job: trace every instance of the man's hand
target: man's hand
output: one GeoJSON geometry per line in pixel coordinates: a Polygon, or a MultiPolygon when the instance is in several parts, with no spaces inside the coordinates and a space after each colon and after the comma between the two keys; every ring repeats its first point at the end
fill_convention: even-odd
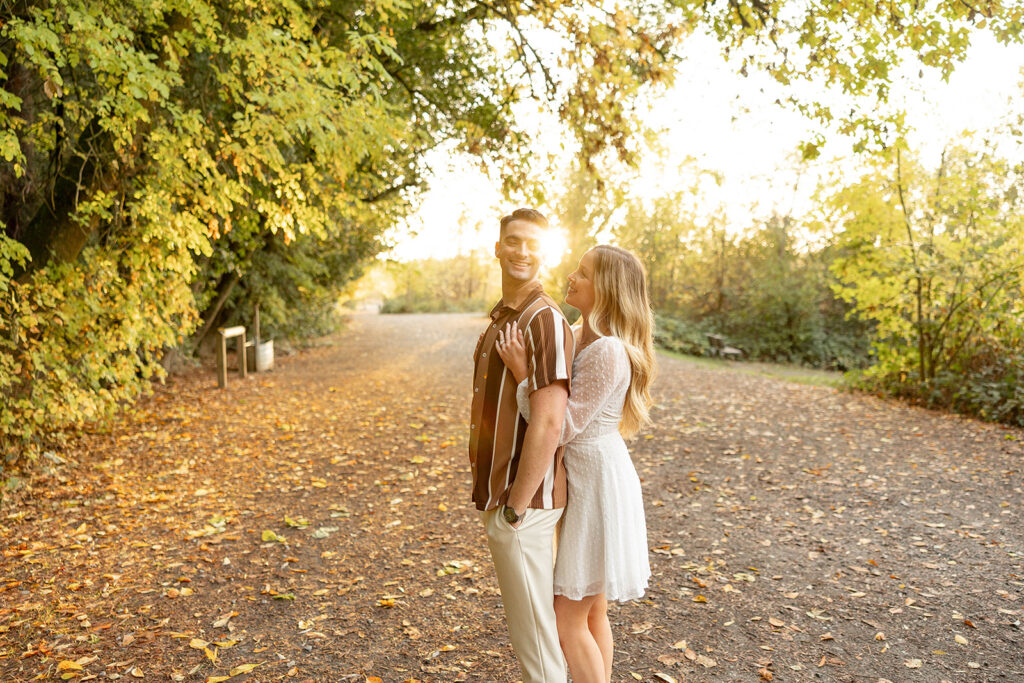
{"type": "Polygon", "coordinates": [[[506,504],[518,513],[524,512],[543,481],[552,461],[553,456],[559,444],[568,396],[567,383],[563,380],[558,380],[530,394],[531,421],[528,425],[515,478],[506,504]]]}
{"type": "Polygon", "coordinates": [[[513,376],[517,384],[521,383],[528,375],[528,361],[523,332],[518,327],[517,320],[505,325],[505,329],[499,331],[496,346],[497,352],[504,363],[513,376]]]}

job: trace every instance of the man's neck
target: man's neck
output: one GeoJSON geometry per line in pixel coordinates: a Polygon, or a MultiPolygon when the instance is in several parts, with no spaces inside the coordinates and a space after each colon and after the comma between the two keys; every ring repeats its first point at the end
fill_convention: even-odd
{"type": "Polygon", "coordinates": [[[502,280],[502,300],[504,305],[514,307],[514,304],[520,303],[519,299],[523,296],[525,292],[531,289],[535,286],[539,285],[539,280],[533,279],[525,281],[509,278],[503,275],[502,280]]]}

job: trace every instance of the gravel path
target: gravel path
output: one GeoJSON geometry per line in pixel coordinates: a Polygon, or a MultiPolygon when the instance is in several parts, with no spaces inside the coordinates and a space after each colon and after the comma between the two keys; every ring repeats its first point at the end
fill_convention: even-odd
{"type": "MultiPolygon", "coordinates": [[[[279,359],[278,369],[217,390],[209,369],[174,378],[103,433],[88,434],[62,454],[70,463],[40,475],[5,505],[0,520],[0,681],[78,673],[77,679],[212,680],[235,673],[231,680],[510,681],[518,679],[482,530],[471,504],[465,447],[472,346],[485,321],[480,315],[356,316],[345,331],[316,348],[279,359]]],[[[653,428],[630,444],[644,484],[654,577],[647,599],[612,608],[617,681],[732,680],[926,681],[1017,680],[1024,676],[1024,527],[1021,523],[1023,432],[875,399],[661,357],[653,428]]]]}

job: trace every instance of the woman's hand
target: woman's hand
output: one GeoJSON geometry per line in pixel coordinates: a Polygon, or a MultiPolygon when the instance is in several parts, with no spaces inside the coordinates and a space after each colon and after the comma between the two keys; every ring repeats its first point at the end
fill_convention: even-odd
{"type": "Polygon", "coordinates": [[[506,325],[504,330],[499,331],[496,347],[498,354],[508,369],[512,374],[517,384],[521,382],[528,376],[528,363],[523,332],[518,327],[517,321],[506,325]]]}

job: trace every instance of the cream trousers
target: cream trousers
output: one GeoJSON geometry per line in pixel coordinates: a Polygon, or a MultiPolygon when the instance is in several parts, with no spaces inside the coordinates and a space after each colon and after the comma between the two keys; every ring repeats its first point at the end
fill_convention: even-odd
{"type": "Polygon", "coordinates": [[[555,530],[563,510],[527,509],[519,528],[512,528],[500,514],[502,508],[481,512],[500,589],[512,646],[519,662],[524,683],[566,683],[566,667],[560,647],[553,604],[553,577],[555,530]]]}

